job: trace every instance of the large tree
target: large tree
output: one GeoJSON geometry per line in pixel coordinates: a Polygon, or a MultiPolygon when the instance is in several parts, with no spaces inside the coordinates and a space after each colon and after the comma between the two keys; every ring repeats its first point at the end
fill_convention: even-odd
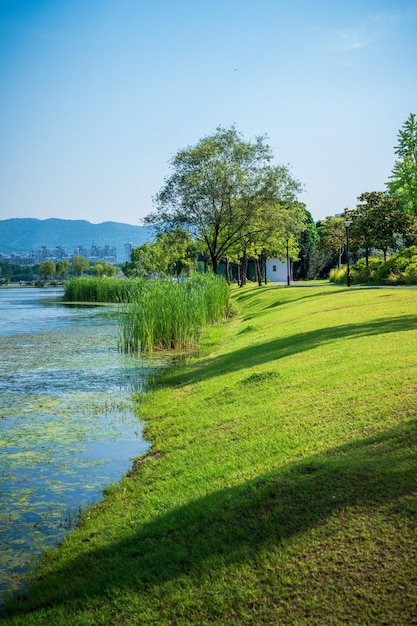
{"type": "Polygon", "coordinates": [[[390,179],[392,179],[387,184],[390,194],[399,197],[404,207],[413,215],[417,217],[417,122],[416,115],[411,113],[398,134],[398,146],[395,147],[395,152],[399,158],[395,163],[390,179]]]}
{"type": "Polygon", "coordinates": [[[235,127],[227,129],[218,128],[215,134],[203,138],[195,145],[179,151],[171,160],[172,173],[167,179],[155,199],[156,210],[145,218],[145,224],[155,224],[162,232],[180,228],[185,229],[206,248],[211,260],[213,270],[216,274],[219,261],[230,253],[236,254],[238,249],[242,250],[242,241],[261,247],[264,238],[270,237],[272,231],[282,231],[286,228],[288,220],[283,218],[297,205],[297,195],[301,190],[301,184],[291,176],[289,169],[285,166],[271,165],[272,153],[264,137],[257,137],[254,142],[245,141],[235,127]]]}
{"type": "Polygon", "coordinates": [[[69,269],[69,265],[68,261],[65,260],[61,260],[56,263],[56,272],[57,276],[59,276],[63,277],[67,276],[69,269]]]}

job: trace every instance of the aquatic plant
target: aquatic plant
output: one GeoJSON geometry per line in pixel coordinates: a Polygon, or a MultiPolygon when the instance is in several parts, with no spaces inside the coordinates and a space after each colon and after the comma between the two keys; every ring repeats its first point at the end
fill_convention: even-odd
{"type": "Polygon", "coordinates": [[[63,299],[67,302],[91,302],[95,303],[99,302],[118,303],[128,301],[131,285],[136,280],[128,281],[122,279],[106,277],[107,278],[97,277],[77,277],[69,280],[65,285],[63,299]]]}
{"type": "Polygon", "coordinates": [[[127,352],[142,351],[151,352],[155,349],[186,349],[198,344],[202,330],[205,326],[225,317],[230,313],[229,286],[223,278],[212,275],[198,276],[180,283],[167,279],[135,281],[131,285],[127,303],[120,316],[120,348],[127,352]]]}
{"type": "Polygon", "coordinates": [[[99,302],[118,303],[123,305],[120,310],[120,334],[119,345],[126,352],[146,351],[151,353],[155,348],[164,349],[182,349],[197,345],[202,331],[203,327],[230,314],[229,286],[224,278],[212,275],[196,276],[180,283],[169,278],[152,279],[140,278],[127,280],[114,278],[81,277],[72,279],[66,283],[63,298],[65,302],[84,302],[95,303],[99,302]]]}

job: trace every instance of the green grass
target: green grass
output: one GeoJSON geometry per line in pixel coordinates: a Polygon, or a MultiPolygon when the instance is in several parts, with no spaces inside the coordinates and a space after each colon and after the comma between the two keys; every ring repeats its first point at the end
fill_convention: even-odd
{"type": "Polygon", "coordinates": [[[185,365],[169,369],[151,394],[138,398],[139,415],[146,420],[146,435],[153,445],[149,455],[137,461],[128,476],[108,489],[106,498],[85,514],[81,526],[68,536],[61,549],[45,557],[38,578],[31,582],[29,593],[8,606],[4,624],[156,624],[309,624],[416,624],[417,606],[417,433],[416,422],[417,400],[417,290],[351,289],[332,287],[250,287],[232,293],[241,311],[240,316],[206,331],[200,356],[191,357],[185,365]]]}

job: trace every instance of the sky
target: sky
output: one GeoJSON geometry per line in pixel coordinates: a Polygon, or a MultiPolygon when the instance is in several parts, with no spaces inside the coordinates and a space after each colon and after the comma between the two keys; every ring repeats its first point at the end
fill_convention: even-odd
{"type": "Polygon", "coordinates": [[[417,113],[417,1],[397,0],[0,0],[0,220],[18,217],[84,219],[94,223],[113,221],[137,225],[153,208],[153,199],[171,172],[170,160],[179,150],[196,144],[201,138],[234,125],[246,141],[265,134],[274,154],[274,163],[289,165],[292,175],[305,186],[300,199],[316,221],[354,207],[362,192],[384,190],[394,165],[398,133],[410,113],[417,113]]]}

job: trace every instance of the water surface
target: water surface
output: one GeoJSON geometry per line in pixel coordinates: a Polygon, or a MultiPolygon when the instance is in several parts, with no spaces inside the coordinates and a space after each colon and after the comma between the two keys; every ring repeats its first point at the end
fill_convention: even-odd
{"type": "Polygon", "coordinates": [[[86,306],[62,305],[61,300],[63,293],[63,288],[19,288],[0,288],[0,336],[40,332],[91,324],[93,322],[100,323],[100,307],[94,306],[86,306]]]}
{"type": "Polygon", "coordinates": [[[57,301],[62,291],[30,289],[0,289],[0,598],[6,589],[17,587],[32,561],[42,550],[59,542],[77,517],[80,507],[85,507],[100,498],[105,486],[120,479],[129,468],[133,459],[148,449],[148,443],[142,439],[142,424],[132,408],[132,392],[142,390],[150,376],[165,363],[152,358],[120,353],[117,344],[117,309],[112,307],[69,307],[57,301]]]}

